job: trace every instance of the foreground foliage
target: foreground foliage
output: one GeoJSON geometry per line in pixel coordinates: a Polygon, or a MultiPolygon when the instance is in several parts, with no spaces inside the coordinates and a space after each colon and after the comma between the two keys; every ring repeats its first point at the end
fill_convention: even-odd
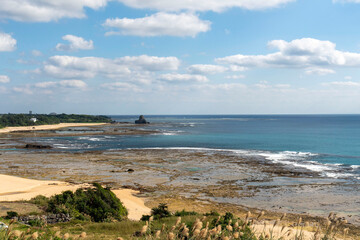
{"type": "Polygon", "coordinates": [[[111,190],[107,188],[103,188],[100,184],[94,183],[94,188],[83,189],[79,189],[74,192],[70,191],[66,191],[61,194],[55,195],[51,198],[47,198],[43,196],[39,196],[31,200],[31,202],[40,205],[47,212],[57,214],[59,213],[70,214],[71,217],[82,220],[89,220],[97,222],[110,221],[114,219],[117,220],[121,220],[127,216],[127,211],[121,202],[111,190]]]}
{"type": "Polygon", "coordinates": [[[75,221],[54,225],[57,227],[51,226],[44,226],[40,228],[24,228],[20,230],[13,230],[11,223],[8,230],[0,231],[0,239],[8,240],[15,239],[23,240],[36,239],[40,240],[51,239],[55,240],[70,239],[87,239],[91,240],[100,239],[115,239],[119,240],[128,239],[139,239],[148,240],[155,239],[178,240],[176,239],[193,240],[207,239],[220,240],[236,239],[245,240],[339,240],[345,239],[349,240],[355,238],[348,238],[347,234],[346,221],[336,217],[333,213],[323,222],[310,223],[303,222],[300,217],[296,223],[286,221],[286,214],[277,220],[267,221],[263,219],[264,211],[253,217],[249,211],[245,218],[241,219],[234,216],[230,213],[219,216],[213,213],[207,214],[186,215],[182,217],[178,217],[174,216],[161,218],[156,221],[152,215],[148,221],[131,221],[127,220],[119,222],[105,222],[99,223],[75,221]]]}

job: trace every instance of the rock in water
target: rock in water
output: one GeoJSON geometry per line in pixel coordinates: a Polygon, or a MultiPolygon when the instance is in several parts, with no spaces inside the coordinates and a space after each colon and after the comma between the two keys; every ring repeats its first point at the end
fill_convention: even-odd
{"type": "Polygon", "coordinates": [[[143,115],[140,115],[139,119],[135,121],[135,124],[148,124],[151,122],[147,122],[143,115]]]}

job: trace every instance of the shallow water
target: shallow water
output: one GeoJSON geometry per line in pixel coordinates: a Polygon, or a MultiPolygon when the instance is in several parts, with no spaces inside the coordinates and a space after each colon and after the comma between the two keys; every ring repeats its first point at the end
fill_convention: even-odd
{"type": "MultiPolygon", "coordinates": [[[[110,135],[96,135],[92,136],[90,131],[88,136],[74,136],[43,138],[35,138],[36,141],[53,145],[57,150],[68,151],[100,150],[104,151],[109,150],[136,148],[150,148],[181,149],[185,151],[200,150],[210,153],[235,154],[245,156],[257,157],[277,163],[318,172],[327,177],[360,180],[360,115],[218,115],[214,116],[145,116],[151,124],[138,127],[145,130],[158,130],[157,134],[128,136],[110,135]]],[[[138,116],[110,116],[115,120],[121,122],[133,122],[138,116]]]]}

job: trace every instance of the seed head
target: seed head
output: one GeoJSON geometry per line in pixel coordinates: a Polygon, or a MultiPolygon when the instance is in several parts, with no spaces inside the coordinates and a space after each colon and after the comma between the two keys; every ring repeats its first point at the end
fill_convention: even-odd
{"type": "Polygon", "coordinates": [[[148,227],[147,225],[144,225],[141,230],[141,235],[145,235],[147,231],[148,227]]]}
{"type": "Polygon", "coordinates": [[[168,235],[168,240],[173,240],[175,236],[173,232],[170,232],[168,235]]]}
{"type": "Polygon", "coordinates": [[[38,239],[39,236],[38,232],[35,232],[31,235],[31,239],[38,239]]]}

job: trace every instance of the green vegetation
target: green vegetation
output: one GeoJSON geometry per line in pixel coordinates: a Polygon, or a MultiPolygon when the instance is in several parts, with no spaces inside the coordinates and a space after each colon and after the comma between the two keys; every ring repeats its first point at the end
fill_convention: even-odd
{"type": "Polygon", "coordinates": [[[6,127],[27,126],[31,126],[51,124],[68,123],[108,123],[112,121],[110,117],[104,116],[83,115],[71,114],[59,114],[55,115],[39,114],[4,114],[0,116],[0,128],[6,127]],[[35,122],[31,121],[30,118],[35,118],[38,120],[35,122]]]}
{"type": "Polygon", "coordinates": [[[55,195],[51,198],[47,198],[43,196],[39,196],[33,199],[29,202],[37,204],[47,212],[56,214],[61,213],[68,214],[73,218],[81,220],[90,220],[96,222],[101,222],[115,220],[121,220],[127,216],[127,211],[121,202],[111,190],[107,188],[103,188],[100,184],[94,183],[94,188],[83,189],[79,189],[73,193],[72,191],[66,191],[61,194],[55,195]]]}
{"type": "Polygon", "coordinates": [[[171,215],[171,214],[168,210],[168,206],[166,204],[162,203],[161,203],[156,207],[152,208],[151,213],[151,215],[143,215],[141,219],[143,221],[147,221],[152,217],[157,220],[163,218],[170,217],[171,215]]]}
{"type": "Polygon", "coordinates": [[[280,220],[268,220],[262,219],[264,214],[260,214],[252,219],[250,211],[244,219],[237,218],[230,213],[219,216],[210,215],[206,216],[201,214],[178,217],[173,216],[161,218],[157,220],[150,218],[147,222],[125,220],[118,222],[103,222],[99,223],[84,221],[74,220],[70,222],[57,224],[48,226],[31,227],[5,221],[9,225],[9,229],[0,230],[0,239],[8,240],[13,239],[23,240],[36,239],[40,240],[51,239],[55,240],[70,239],[84,239],[93,240],[97,239],[112,240],[135,239],[150,240],[157,239],[178,240],[182,239],[193,240],[207,239],[214,240],[225,240],[229,239],[250,240],[331,240],[357,239],[348,235],[348,228],[344,228],[344,223],[339,222],[338,218],[330,217],[324,222],[314,222],[312,227],[306,227],[308,223],[303,223],[300,217],[296,223],[287,222],[283,217],[284,224],[282,226],[280,220]],[[291,228],[285,227],[291,224],[291,228]]]}

